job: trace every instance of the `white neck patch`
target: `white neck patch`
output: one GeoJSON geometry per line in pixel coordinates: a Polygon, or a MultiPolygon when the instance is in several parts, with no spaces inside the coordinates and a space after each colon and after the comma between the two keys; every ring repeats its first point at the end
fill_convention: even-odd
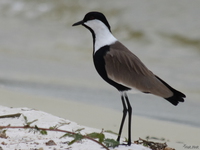
{"type": "Polygon", "coordinates": [[[91,20],[84,23],[85,25],[89,27],[94,31],[95,36],[96,40],[95,38],[94,50],[94,53],[96,53],[101,47],[115,43],[117,40],[112,34],[109,30],[107,26],[99,20],[98,20],[94,19],[96,20],[91,20]]]}

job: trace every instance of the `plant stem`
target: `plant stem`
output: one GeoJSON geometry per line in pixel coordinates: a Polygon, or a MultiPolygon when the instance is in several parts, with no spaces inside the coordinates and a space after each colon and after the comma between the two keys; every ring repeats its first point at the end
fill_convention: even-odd
{"type": "MultiPolygon", "coordinates": [[[[0,129],[8,128],[19,129],[28,129],[26,128],[31,129],[35,129],[35,127],[29,126],[0,126],[0,129]]],[[[37,129],[41,130],[50,131],[62,132],[66,133],[73,134],[73,135],[77,133],[69,131],[59,129],[55,129],[41,128],[38,127],[37,129]]],[[[97,143],[107,150],[108,150],[110,149],[98,141],[85,135],[83,135],[83,137],[97,143]]]]}

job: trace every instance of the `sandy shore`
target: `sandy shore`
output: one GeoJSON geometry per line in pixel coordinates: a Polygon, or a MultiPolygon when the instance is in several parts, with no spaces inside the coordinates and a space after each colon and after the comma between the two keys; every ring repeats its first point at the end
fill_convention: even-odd
{"type": "MultiPolygon", "coordinates": [[[[79,125],[76,123],[69,120],[58,117],[48,113],[30,108],[25,107],[21,108],[13,108],[2,106],[0,104],[0,128],[3,129],[0,133],[0,149],[3,150],[64,150],[103,150],[101,149],[109,150],[113,149],[113,150],[127,150],[127,148],[130,150],[151,150],[141,144],[132,143],[129,147],[123,145],[119,145],[114,148],[108,146],[106,141],[110,141],[107,139],[116,139],[116,135],[111,133],[103,132],[104,137],[102,143],[99,143],[97,138],[91,138],[87,135],[93,133],[97,134],[102,132],[102,130],[79,125]],[[78,136],[72,137],[75,133],[79,133],[79,139],[75,138],[78,136]],[[26,123],[26,129],[23,128],[26,123]],[[81,138],[80,134],[81,135],[86,137],[81,138]],[[12,115],[7,116],[11,113],[12,115]],[[41,129],[42,131],[43,134],[41,134],[41,129]],[[73,144],[68,143],[73,142],[73,144]],[[65,134],[68,133],[68,136],[65,134]],[[26,115],[26,119],[24,118],[26,115]],[[8,124],[10,125],[8,128],[8,124]],[[75,140],[76,142],[72,141],[75,140]]],[[[120,142],[123,143],[124,139],[122,138],[120,142]]]]}
{"type": "MultiPolygon", "coordinates": [[[[29,94],[19,93],[14,91],[10,91],[2,88],[0,88],[1,101],[1,105],[11,107],[26,107],[33,108],[44,111],[63,118],[76,122],[82,125],[94,128],[110,130],[117,132],[119,128],[119,124],[121,120],[122,113],[114,110],[81,103],[73,102],[73,100],[67,100],[51,98],[41,96],[37,96],[29,94]]],[[[164,138],[169,141],[167,143],[169,147],[176,148],[178,150],[187,149],[191,146],[200,149],[200,128],[197,128],[179,124],[175,124],[170,122],[160,121],[142,117],[133,116],[132,121],[133,125],[132,126],[132,132],[133,140],[137,140],[139,137],[144,138],[147,136],[159,138],[164,138]]],[[[127,129],[125,125],[123,132],[123,136],[126,137],[127,129]]]]}

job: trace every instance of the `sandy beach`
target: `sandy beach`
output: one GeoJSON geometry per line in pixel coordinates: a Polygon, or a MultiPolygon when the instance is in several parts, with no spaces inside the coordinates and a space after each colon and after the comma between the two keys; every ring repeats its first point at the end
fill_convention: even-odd
{"type": "MultiPolygon", "coordinates": [[[[58,117],[42,111],[26,107],[16,108],[5,107],[0,105],[1,112],[0,113],[0,128],[2,129],[0,132],[0,149],[3,150],[52,150],[50,149],[57,150],[99,150],[103,149],[108,150],[114,149],[115,150],[126,150],[128,146],[122,145],[116,145],[109,140],[115,141],[116,135],[99,129],[91,128],[77,124],[78,123],[62,118],[58,117]],[[98,141],[99,136],[102,137],[102,142],[98,141]],[[89,136],[92,134],[93,136],[89,136]]],[[[146,147],[141,144],[132,143],[128,148],[130,150],[150,150],[150,148],[146,147]]],[[[120,143],[123,143],[124,139],[120,139],[120,143]]],[[[165,148],[167,146],[164,144],[165,148]]]]}
{"type": "MultiPolygon", "coordinates": [[[[75,102],[72,100],[68,100],[68,101],[60,99],[55,99],[41,96],[37,96],[29,94],[20,93],[1,88],[0,90],[1,98],[1,105],[9,107],[22,107],[35,108],[33,109],[44,111],[53,115],[66,119],[73,121],[81,125],[99,129],[111,130],[118,133],[119,124],[121,119],[122,113],[111,109],[99,107],[91,105],[75,102]]],[[[142,117],[136,116],[135,117],[133,113],[133,119],[132,132],[133,140],[137,140],[139,137],[144,138],[148,136],[155,137],[159,139],[164,138],[167,142],[168,146],[177,149],[175,150],[187,149],[191,146],[200,147],[200,141],[199,143],[200,135],[200,129],[194,127],[182,125],[164,121],[160,121],[142,117]]],[[[127,137],[127,129],[125,125],[122,137],[127,137]]]]}

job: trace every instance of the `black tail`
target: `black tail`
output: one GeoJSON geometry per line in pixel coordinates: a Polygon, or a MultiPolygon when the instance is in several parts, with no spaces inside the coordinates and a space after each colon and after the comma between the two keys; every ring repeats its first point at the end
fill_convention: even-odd
{"type": "Polygon", "coordinates": [[[171,103],[176,106],[179,102],[184,102],[184,98],[187,97],[182,93],[176,90],[169,85],[164,81],[157,76],[155,77],[158,79],[166,86],[173,92],[173,96],[172,96],[168,98],[164,98],[167,100],[171,103]]]}

